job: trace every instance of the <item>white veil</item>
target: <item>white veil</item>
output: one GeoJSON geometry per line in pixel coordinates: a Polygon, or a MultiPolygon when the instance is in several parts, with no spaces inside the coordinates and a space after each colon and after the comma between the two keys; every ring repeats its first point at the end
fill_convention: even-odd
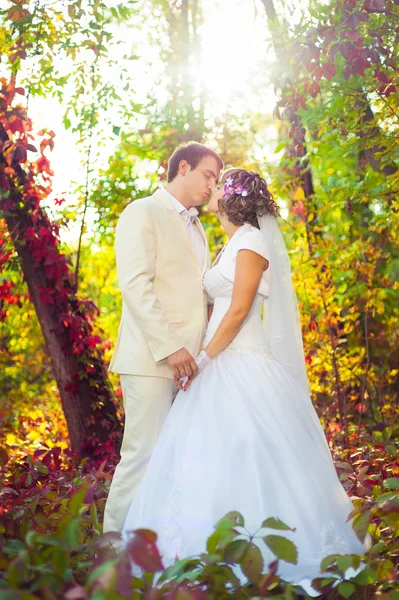
{"type": "Polygon", "coordinates": [[[303,346],[300,319],[295,291],[293,286],[288,253],[276,218],[268,214],[258,217],[258,222],[269,252],[269,294],[264,303],[263,323],[269,348],[277,360],[285,365],[289,371],[308,396],[310,396],[303,346]]]}

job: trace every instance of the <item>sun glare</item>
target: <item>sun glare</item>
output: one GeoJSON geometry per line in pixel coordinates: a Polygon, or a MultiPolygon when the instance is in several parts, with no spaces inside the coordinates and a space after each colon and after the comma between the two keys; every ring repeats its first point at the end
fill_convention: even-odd
{"type": "Polygon", "coordinates": [[[216,2],[205,0],[204,7],[205,20],[200,32],[202,40],[200,63],[192,65],[191,75],[193,79],[203,86],[208,94],[221,109],[225,108],[235,96],[240,95],[245,105],[250,94],[251,86],[256,68],[262,63],[266,63],[269,50],[266,40],[265,16],[257,14],[255,2],[227,0],[220,0],[216,2]]]}

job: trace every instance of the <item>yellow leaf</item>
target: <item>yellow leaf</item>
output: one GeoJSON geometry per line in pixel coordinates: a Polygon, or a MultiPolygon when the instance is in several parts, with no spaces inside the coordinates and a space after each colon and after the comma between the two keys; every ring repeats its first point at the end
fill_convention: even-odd
{"type": "Polygon", "coordinates": [[[6,441],[7,445],[13,446],[11,445],[16,445],[18,441],[18,439],[16,435],[12,433],[6,433],[6,441]]]}
{"type": "Polygon", "coordinates": [[[299,186],[296,190],[293,196],[293,199],[296,200],[304,200],[305,198],[305,196],[303,188],[299,186]]]}

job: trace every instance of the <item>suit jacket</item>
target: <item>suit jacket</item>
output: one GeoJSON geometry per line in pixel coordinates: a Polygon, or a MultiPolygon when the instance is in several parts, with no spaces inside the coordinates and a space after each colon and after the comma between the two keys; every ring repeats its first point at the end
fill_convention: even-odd
{"type": "Polygon", "coordinates": [[[204,263],[200,266],[195,256],[190,238],[183,221],[163,189],[158,189],[152,196],[134,201],[122,213],[117,224],[115,246],[118,278],[123,298],[122,315],[117,339],[109,371],[122,374],[173,378],[173,373],[166,361],[167,356],[184,347],[195,357],[201,349],[207,322],[207,298],[202,286],[203,272],[211,265],[206,235],[198,218],[195,222],[203,236],[205,244],[204,263]]]}

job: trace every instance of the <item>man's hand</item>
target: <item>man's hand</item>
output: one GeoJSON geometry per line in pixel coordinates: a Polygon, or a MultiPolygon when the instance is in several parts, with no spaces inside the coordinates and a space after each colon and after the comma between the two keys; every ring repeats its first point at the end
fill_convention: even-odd
{"type": "Polygon", "coordinates": [[[192,382],[195,378],[195,376],[191,377],[187,377],[182,378],[174,377],[174,382],[175,384],[179,390],[186,391],[191,384],[192,382]]]}
{"type": "Polygon", "coordinates": [[[193,357],[190,353],[186,348],[182,348],[169,356],[167,358],[168,365],[173,369],[174,378],[178,379],[186,376],[191,377],[198,373],[198,368],[193,357]]]}

